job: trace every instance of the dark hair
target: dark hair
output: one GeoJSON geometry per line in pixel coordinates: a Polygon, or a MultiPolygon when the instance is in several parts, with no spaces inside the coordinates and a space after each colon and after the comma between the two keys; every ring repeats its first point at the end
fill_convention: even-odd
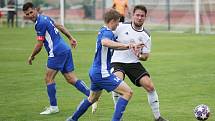
{"type": "Polygon", "coordinates": [[[24,4],[23,7],[23,11],[25,11],[29,9],[30,8],[34,8],[34,7],[33,3],[29,2],[28,2],[24,4]]]}
{"type": "Polygon", "coordinates": [[[119,20],[120,16],[121,17],[120,13],[113,9],[111,9],[105,13],[104,16],[104,22],[107,23],[108,23],[112,20],[119,20]]]}
{"type": "Polygon", "coordinates": [[[145,12],[146,15],[147,13],[147,8],[143,5],[136,5],[133,10],[133,14],[134,14],[136,10],[141,10],[145,12]]]}

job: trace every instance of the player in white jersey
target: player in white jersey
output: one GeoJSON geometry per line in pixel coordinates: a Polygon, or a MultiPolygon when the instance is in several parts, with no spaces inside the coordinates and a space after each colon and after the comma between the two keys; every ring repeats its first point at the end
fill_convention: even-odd
{"type": "MultiPolygon", "coordinates": [[[[148,95],[148,101],[151,107],[152,111],[154,115],[155,121],[167,121],[167,120],[161,117],[159,109],[159,103],[158,96],[156,92],[155,88],[149,74],[139,61],[145,61],[148,59],[150,51],[151,51],[151,37],[148,31],[144,28],[143,24],[146,18],[147,10],[145,6],[141,5],[138,5],[134,7],[133,13],[132,22],[128,23],[120,23],[115,32],[115,34],[117,37],[117,41],[125,44],[128,43],[143,43],[145,46],[138,51],[140,52],[134,53],[130,50],[115,50],[112,57],[112,65],[113,73],[122,80],[124,80],[125,76],[126,75],[127,75],[133,84],[139,87],[142,87],[147,91],[148,95]]],[[[115,105],[116,104],[118,100],[119,94],[118,94],[114,92],[112,94],[115,105]]]]}

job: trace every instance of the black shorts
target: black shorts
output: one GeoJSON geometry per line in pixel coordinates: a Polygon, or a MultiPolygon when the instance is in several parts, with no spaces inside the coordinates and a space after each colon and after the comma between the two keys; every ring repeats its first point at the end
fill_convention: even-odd
{"type": "Polygon", "coordinates": [[[133,84],[139,87],[141,86],[139,82],[142,77],[147,75],[148,76],[150,77],[149,73],[147,71],[142,65],[140,62],[136,63],[121,63],[115,62],[111,64],[111,66],[113,69],[113,73],[119,71],[123,73],[124,75],[123,79],[125,77],[125,73],[127,75],[133,84]]]}

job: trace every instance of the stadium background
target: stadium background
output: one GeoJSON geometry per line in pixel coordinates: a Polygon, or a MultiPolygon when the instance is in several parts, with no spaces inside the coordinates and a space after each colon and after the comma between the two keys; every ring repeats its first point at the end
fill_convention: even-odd
{"type": "MultiPolygon", "coordinates": [[[[215,33],[215,0],[129,0],[129,7],[132,11],[132,7],[137,4],[143,4],[147,7],[149,11],[147,20],[146,25],[152,30],[160,31],[164,31],[168,30],[180,32],[195,32],[196,17],[195,19],[196,2],[199,1],[199,24],[200,28],[199,29],[201,33],[215,33]]],[[[102,24],[102,16],[106,9],[110,9],[112,5],[112,0],[64,0],[65,24],[68,27],[73,30],[96,30],[97,27],[102,24]]],[[[34,2],[36,6],[40,6],[43,13],[53,17],[56,21],[60,21],[60,0],[32,0],[34,2]]],[[[18,21],[17,25],[23,26],[23,14],[21,9],[24,2],[31,0],[17,0],[17,10],[18,15],[17,17],[18,21]]],[[[1,9],[6,7],[7,0],[1,0],[0,5],[1,9]]],[[[8,12],[3,11],[4,16],[8,12]]],[[[127,20],[128,22],[130,18],[128,15],[127,20]]],[[[6,20],[3,15],[3,20],[6,20]]]]}

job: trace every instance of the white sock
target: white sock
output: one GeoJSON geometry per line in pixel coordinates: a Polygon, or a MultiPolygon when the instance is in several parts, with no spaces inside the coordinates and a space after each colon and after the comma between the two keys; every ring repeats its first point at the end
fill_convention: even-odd
{"type": "Polygon", "coordinates": [[[112,98],[114,102],[114,107],[116,107],[116,103],[117,103],[120,96],[121,95],[113,91],[112,92],[112,98]]]}
{"type": "Polygon", "coordinates": [[[151,92],[148,92],[148,102],[150,105],[155,118],[156,119],[158,119],[160,117],[159,104],[158,96],[156,90],[155,90],[151,92]]]}
{"type": "Polygon", "coordinates": [[[49,106],[53,109],[59,108],[58,107],[58,106],[49,106]]]}

